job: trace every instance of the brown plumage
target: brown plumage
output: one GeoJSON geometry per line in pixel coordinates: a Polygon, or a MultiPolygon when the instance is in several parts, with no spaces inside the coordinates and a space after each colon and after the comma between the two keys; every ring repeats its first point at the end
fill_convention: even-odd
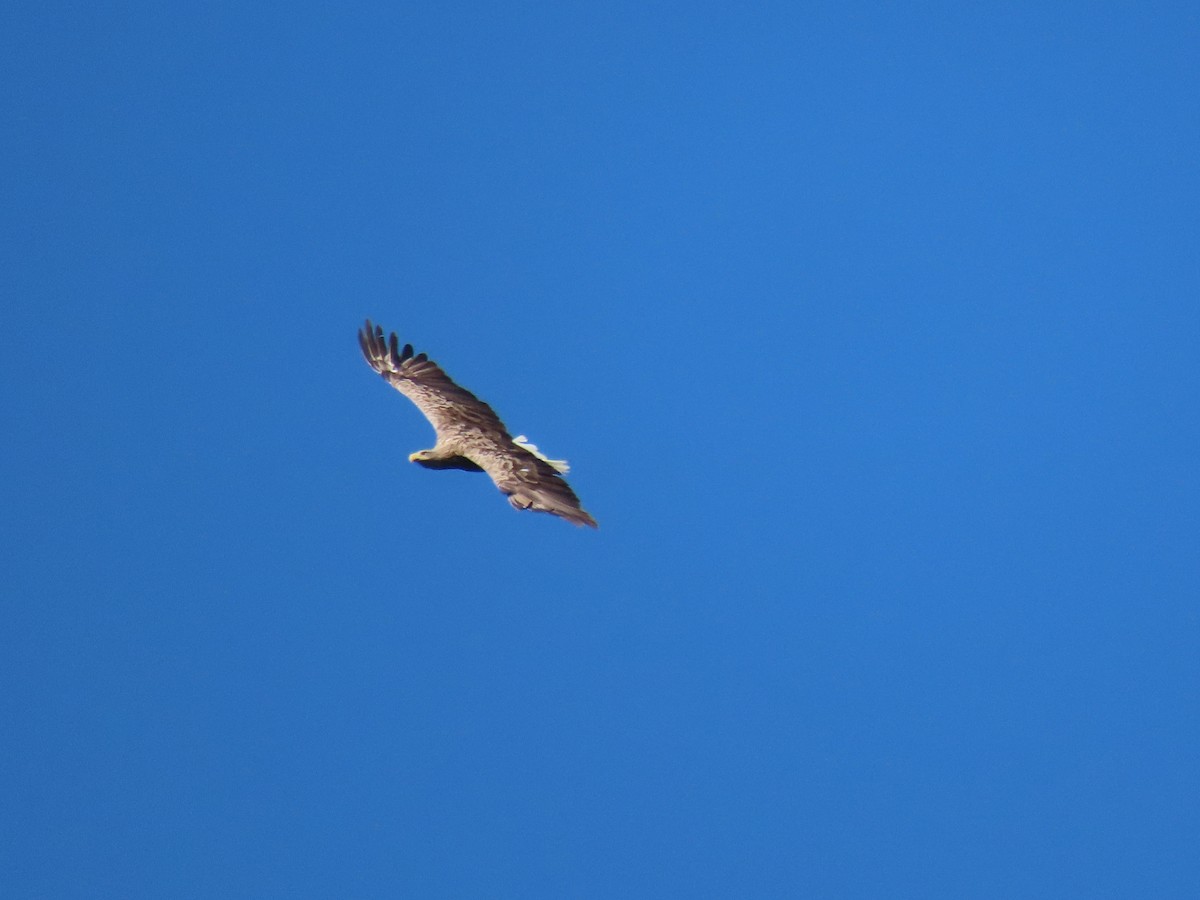
{"type": "Polygon", "coordinates": [[[492,408],[456,383],[424,353],[414,354],[411,344],[400,348],[394,331],[385,341],[383,329],[368,320],[358,334],[364,358],[386,381],[411,400],[432,424],[436,433],[435,447],[411,454],[409,460],[432,469],[452,468],[486,472],[513,507],[551,513],[578,525],[598,527],[594,518],[581,508],[580,501],[559,472],[566,472],[566,463],[546,459],[520,436],[514,440],[492,408]]]}

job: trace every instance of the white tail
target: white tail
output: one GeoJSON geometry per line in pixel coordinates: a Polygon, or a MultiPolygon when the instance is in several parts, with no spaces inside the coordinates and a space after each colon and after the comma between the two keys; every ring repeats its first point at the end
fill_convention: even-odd
{"type": "Polygon", "coordinates": [[[546,462],[557,471],[562,474],[567,474],[571,468],[566,460],[555,460],[549,458],[539,451],[536,445],[529,442],[526,436],[522,434],[513,438],[514,444],[526,450],[546,462]]]}

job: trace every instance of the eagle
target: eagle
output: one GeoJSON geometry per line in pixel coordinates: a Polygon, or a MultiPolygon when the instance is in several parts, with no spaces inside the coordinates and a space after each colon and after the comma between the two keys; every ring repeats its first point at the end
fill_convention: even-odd
{"type": "Polygon", "coordinates": [[[436,430],[435,447],[411,453],[408,460],[427,468],[486,472],[514,508],[551,513],[579,526],[599,527],[595,519],[583,509],[577,496],[562,476],[569,470],[565,460],[550,460],[522,435],[513,437],[490,406],[456,383],[424,353],[415,354],[411,343],[400,348],[395,331],[385,340],[383,329],[367,319],[358,336],[364,359],[384,380],[411,400],[436,430]]]}

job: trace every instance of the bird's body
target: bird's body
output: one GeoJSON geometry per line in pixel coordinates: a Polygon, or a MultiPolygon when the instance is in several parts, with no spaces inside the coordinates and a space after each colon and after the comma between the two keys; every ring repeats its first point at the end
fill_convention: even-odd
{"type": "Polygon", "coordinates": [[[400,348],[394,331],[385,341],[383,330],[368,320],[358,336],[363,355],[372,368],[401,393],[408,397],[432,424],[438,437],[433,448],[412,453],[408,459],[429,469],[457,469],[486,472],[515,508],[548,512],[579,525],[598,527],[594,518],[582,509],[579,499],[560,474],[566,471],[566,463],[547,459],[521,436],[512,437],[492,408],[455,382],[423,353],[415,355],[410,344],[400,348]]]}

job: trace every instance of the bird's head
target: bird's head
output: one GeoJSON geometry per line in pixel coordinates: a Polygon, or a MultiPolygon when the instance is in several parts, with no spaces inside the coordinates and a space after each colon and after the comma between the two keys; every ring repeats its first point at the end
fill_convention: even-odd
{"type": "Polygon", "coordinates": [[[439,452],[434,449],[417,451],[409,455],[409,461],[427,468],[440,470],[453,469],[476,472],[483,471],[479,465],[467,457],[451,453],[439,452]]]}

